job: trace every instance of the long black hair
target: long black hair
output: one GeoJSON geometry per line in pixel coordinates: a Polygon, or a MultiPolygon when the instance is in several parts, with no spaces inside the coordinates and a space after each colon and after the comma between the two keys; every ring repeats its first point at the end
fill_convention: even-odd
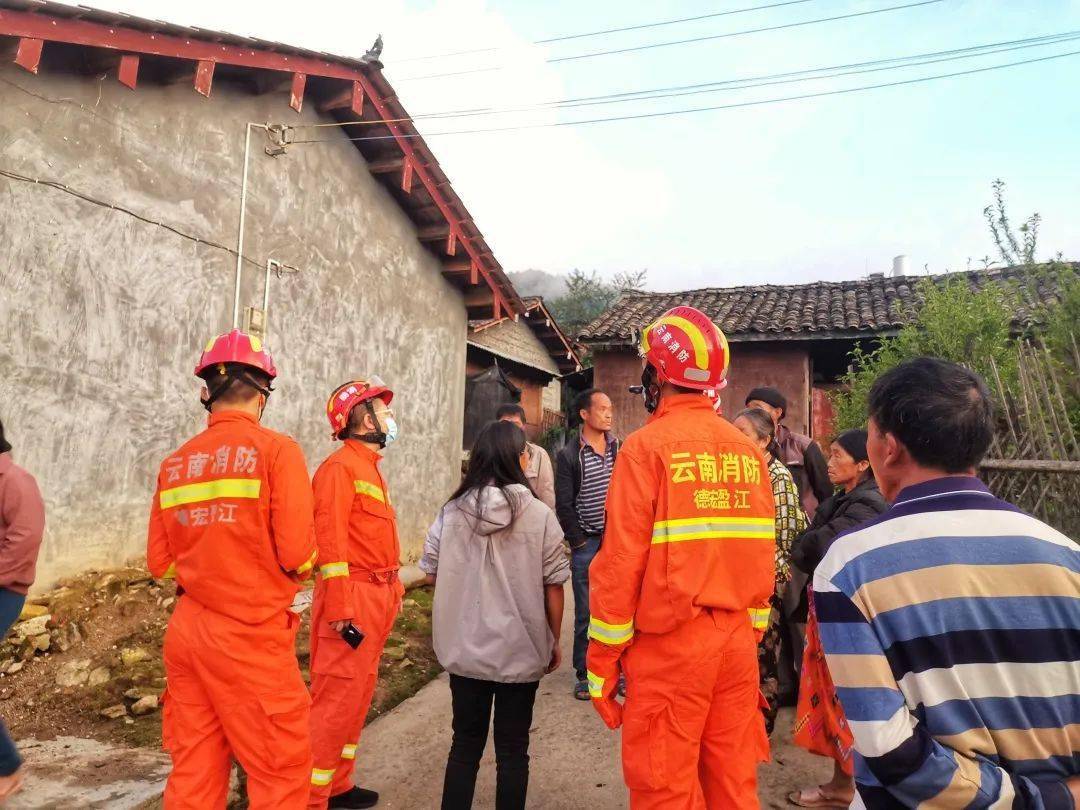
{"type": "Polygon", "coordinates": [[[735,416],[732,422],[744,417],[750,424],[759,439],[768,438],[769,441],[765,449],[773,458],[783,463],[781,456],[781,449],[775,439],[776,428],[771,416],[763,410],[756,408],[746,408],[735,416]]]}
{"type": "MultiPolygon", "coordinates": [[[[524,485],[531,492],[527,479],[520,465],[520,458],[526,447],[526,437],[524,431],[512,422],[497,421],[488,423],[479,434],[474,443],[466,472],[460,485],[450,497],[448,503],[473,490],[479,490],[486,486],[495,486],[506,494],[506,488],[514,484],[524,485]]],[[[513,505],[513,499],[508,497],[508,501],[513,505]]]]}

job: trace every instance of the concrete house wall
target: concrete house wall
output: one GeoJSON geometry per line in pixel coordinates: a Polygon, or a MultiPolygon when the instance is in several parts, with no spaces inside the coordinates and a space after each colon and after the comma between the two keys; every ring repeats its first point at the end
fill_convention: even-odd
{"type": "MultiPolygon", "coordinates": [[[[144,82],[135,93],[110,78],[46,71],[33,77],[11,64],[0,68],[0,170],[50,180],[174,227],[187,237],[59,190],[0,177],[4,213],[0,223],[0,409],[17,461],[35,474],[46,498],[48,529],[39,565],[39,587],[80,569],[117,563],[143,551],[153,478],[163,457],[206,423],[192,368],[206,340],[230,327],[235,257],[196,238],[235,247],[246,121],[325,122],[310,103],[298,117],[279,93],[257,95],[218,76],[210,99],[197,95],[188,82],[165,86],[144,82]]],[[[253,135],[245,253],[261,265],[269,255],[300,269],[272,280],[268,338],[280,375],[263,423],[299,439],[312,470],[334,449],[323,409],[332,388],[355,375],[378,372],[393,388],[402,437],[387,453],[384,469],[397,507],[404,557],[417,557],[426,527],[458,479],[464,393],[466,314],[460,294],[441,277],[437,260],[418,243],[413,225],[369,172],[355,147],[334,128],[308,131],[335,143],[294,147],[282,158],[265,156],[263,135],[253,135]]],[[[262,268],[247,264],[241,303],[261,305],[262,268]]]]}

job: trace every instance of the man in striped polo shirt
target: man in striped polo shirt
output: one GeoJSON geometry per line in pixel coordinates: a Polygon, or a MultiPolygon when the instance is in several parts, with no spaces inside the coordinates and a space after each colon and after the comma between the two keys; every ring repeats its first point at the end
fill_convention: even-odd
{"type": "Polygon", "coordinates": [[[884,515],[837,540],[814,574],[814,595],[822,642],[838,695],[855,740],[857,794],[853,808],[1037,808],[1074,810],[1080,789],[1080,552],[1066,536],[993,496],[975,474],[993,436],[992,407],[984,381],[963,367],[934,358],[921,358],[899,366],[880,377],[871,390],[868,453],[883,495],[894,505],[884,515]]]}
{"type": "Polygon", "coordinates": [[[556,512],[571,551],[572,584],[575,608],[573,663],[577,678],[574,694],[578,700],[590,701],[586,676],[586,657],[590,616],[589,607],[589,566],[599,550],[606,520],[605,505],[612,471],[620,444],[612,434],[613,410],[610,397],[595,389],[588,389],[575,399],[572,409],[582,421],[579,435],[571,439],[559,453],[556,475],[556,512]]]}

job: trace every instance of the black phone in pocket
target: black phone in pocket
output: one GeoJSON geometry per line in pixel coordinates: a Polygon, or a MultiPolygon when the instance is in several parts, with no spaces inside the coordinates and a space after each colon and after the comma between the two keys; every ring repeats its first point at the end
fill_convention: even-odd
{"type": "Polygon", "coordinates": [[[357,628],[351,622],[341,632],[341,636],[350,647],[355,650],[365,640],[365,634],[357,628]]]}

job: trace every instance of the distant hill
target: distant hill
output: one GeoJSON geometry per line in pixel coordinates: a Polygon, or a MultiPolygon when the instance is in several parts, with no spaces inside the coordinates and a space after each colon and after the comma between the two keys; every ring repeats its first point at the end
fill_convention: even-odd
{"type": "Polygon", "coordinates": [[[540,296],[550,303],[564,294],[567,288],[565,276],[536,269],[507,273],[521,297],[540,296]]]}

